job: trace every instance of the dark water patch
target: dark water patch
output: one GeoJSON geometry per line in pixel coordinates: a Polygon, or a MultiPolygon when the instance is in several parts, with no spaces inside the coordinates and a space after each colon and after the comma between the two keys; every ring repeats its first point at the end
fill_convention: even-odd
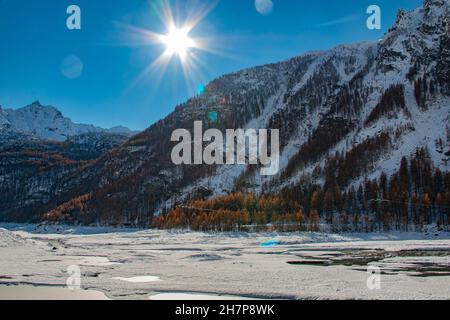
{"type": "Polygon", "coordinates": [[[318,249],[314,250],[300,250],[310,252],[317,252],[317,256],[308,256],[297,254],[300,259],[292,261],[286,261],[289,265],[320,266],[325,267],[336,266],[357,267],[352,270],[367,272],[367,266],[371,264],[375,265],[380,264],[381,274],[388,275],[396,275],[403,272],[409,276],[420,277],[449,276],[450,272],[450,263],[419,261],[408,261],[408,258],[445,257],[450,257],[450,248],[439,249],[428,249],[422,250],[420,249],[396,251],[351,249],[343,250],[332,249],[330,254],[322,254],[322,252],[326,252],[327,250],[318,249]],[[403,258],[398,261],[390,261],[390,258],[403,258]]]}
{"type": "Polygon", "coordinates": [[[212,254],[199,254],[197,255],[192,255],[185,258],[186,259],[188,259],[203,262],[219,261],[224,259],[224,258],[218,255],[212,254]]]}
{"type": "Polygon", "coordinates": [[[83,273],[83,277],[96,278],[98,278],[100,275],[100,273],[96,272],[90,272],[88,271],[83,273]]]}
{"type": "Polygon", "coordinates": [[[176,251],[181,252],[185,251],[192,252],[200,252],[204,251],[202,249],[192,248],[154,248],[151,250],[156,251],[176,251]]]}
{"type": "Polygon", "coordinates": [[[403,271],[413,272],[417,272],[408,275],[412,276],[421,277],[442,276],[446,276],[450,275],[450,265],[446,264],[439,263],[423,262],[413,262],[410,266],[406,266],[403,271]]]}
{"type": "Polygon", "coordinates": [[[67,287],[66,285],[58,284],[34,282],[24,281],[10,281],[8,282],[0,282],[0,286],[23,286],[42,287],[50,287],[61,288],[65,288],[67,287]]]}
{"type": "Polygon", "coordinates": [[[331,261],[325,260],[304,260],[300,261],[288,261],[287,264],[294,265],[302,265],[319,266],[329,266],[333,263],[331,261]]]}
{"type": "Polygon", "coordinates": [[[450,277],[450,272],[423,272],[425,273],[416,274],[412,274],[408,276],[417,277],[424,277],[422,278],[431,277],[450,277]]]}
{"type": "Polygon", "coordinates": [[[231,247],[222,247],[224,248],[219,248],[214,251],[237,251],[239,252],[243,250],[241,248],[231,247]]]}
{"type": "Polygon", "coordinates": [[[284,255],[292,253],[288,251],[268,251],[266,252],[258,252],[258,254],[269,255],[284,255]]]}
{"type": "Polygon", "coordinates": [[[415,250],[401,250],[397,252],[393,253],[394,254],[399,257],[428,257],[426,256],[441,257],[450,256],[450,248],[448,249],[435,249],[415,250]]]}
{"type": "MultiPolygon", "coordinates": [[[[302,259],[295,264],[299,265],[321,265],[330,266],[334,265],[351,266],[365,266],[371,263],[381,261],[387,258],[394,257],[391,253],[381,250],[353,250],[345,252],[346,254],[341,253],[327,254],[325,258],[321,253],[314,257],[307,256],[301,255],[295,255],[302,259]]],[[[325,252],[322,250],[317,250],[320,252],[325,252]]]]}
{"type": "MultiPolygon", "coordinates": [[[[381,268],[380,275],[391,275],[406,274],[407,276],[424,278],[429,277],[445,277],[450,276],[450,268],[448,265],[432,264],[428,264],[414,263],[413,265],[397,266],[386,266],[381,268]]],[[[361,268],[354,268],[355,271],[367,272],[367,269],[361,268]]]]}
{"type": "Polygon", "coordinates": [[[337,253],[338,252],[342,253],[355,252],[382,252],[386,251],[386,250],[378,248],[360,248],[356,247],[348,248],[333,247],[327,248],[305,248],[299,247],[301,248],[290,248],[288,251],[293,253],[298,252],[333,252],[337,253]]]}

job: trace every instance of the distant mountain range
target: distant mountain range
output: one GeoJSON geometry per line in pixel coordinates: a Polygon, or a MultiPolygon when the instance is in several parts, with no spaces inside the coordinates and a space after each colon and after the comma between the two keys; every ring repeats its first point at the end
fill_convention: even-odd
{"type": "Polygon", "coordinates": [[[2,141],[2,137],[11,137],[15,134],[19,137],[38,140],[42,140],[65,141],[67,138],[90,133],[106,133],[130,136],[136,133],[125,127],[116,127],[109,129],[105,129],[89,125],[73,123],[69,118],[64,117],[60,111],[56,108],[51,106],[43,106],[38,100],[30,105],[17,109],[2,109],[0,106],[0,141],[2,141]]]}
{"type": "MultiPolygon", "coordinates": [[[[427,151],[426,167],[448,172],[450,167],[450,5],[448,0],[425,0],[423,6],[411,12],[399,11],[396,23],[380,41],[339,46],[327,51],[309,53],[281,62],[253,68],[222,76],[206,86],[203,93],[178,106],[172,114],[95,158],[80,160],[61,151],[50,156],[45,152],[16,154],[13,149],[0,155],[0,220],[40,220],[46,217],[68,221],[88,223],[147,225],[153,216],[179,204],[196,199],[204,199],[239,191],[261,194],[292,194],[304,200],[305,209],[310,207],[313,191],[323,187],[323,194],[329,195],[329,212],[338,204],[342,208],[340,196],[360,187],[363,196],[369,181],[378,179],[382,173],[395,178],[404,157],[412,157],[419,148],[427,151]],[[194,121],[203,121],[205,129],[264,128],[279,129],[281,140],[281,170],[278,176],[261,177],[254,166],[174,166],[169,155],[174,145],[170,140],[173,130],[181,128],[192,129],[194,121]],[[210,116],[211,112],[216,113],[213,122],[210,116]]],[[[89,126],[77,126],[63,118],[57,110],[33,105],[13,116],[0,110],[0,124],[9,132],[19,132],[61,141],[68,137],[85,133],[105,131],[89,126]]],[[[367,207],[366,199],[355,197],[359,207],[367,207]]],[[[413,195],[410,187],[405,198],[413,195]]],[[[424,192],[422,186],[416,190],[424,192]]]]}

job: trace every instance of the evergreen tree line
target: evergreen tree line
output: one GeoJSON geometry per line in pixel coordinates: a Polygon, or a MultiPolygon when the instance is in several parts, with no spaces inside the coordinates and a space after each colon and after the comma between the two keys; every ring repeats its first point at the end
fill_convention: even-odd
{"type": "Polygon", "coordinates": [[[434,79],[427,79],[426,75],[422,78],[418,78],[414,83],[414,94],[416,101],[418,105],[422,110],[426,110],[427,108],[426,103],[429,98],[434,96],[437,92],[439,86],[438,85],[434,79]]]}
{"type": "Polygon", "coordinates": [[[295,231],[367,232],[384,231],[421,231],[425,225],[436,224],[439,229],[448,229],[450,209],[450,173],[434,168],[429,153],[426,149],[418,149],[410,159],[402,158],[399,169],[390,176],[383,172],[375,179],[365,179],[359,183],[348,188],[341,188],[336,180],[336,175],[329,175],[324,186],[299,184],[287,187],[280,192],[271,194],[267,193],[257,196],[253,193],[238,192],[210,199],[199,199],[182,206],[178,206],[160,216],[153,218],[153,226],[163,229],[185,229],[220,232],[229,231],[258,231],[267,230],[288,232],[295,231]]]}
{"type": "Polygon", "coordinates": [[[374,123],[382,116],[386,116],[391,117],[395,116],[399,109],[401,109],[409,115],[406,105],[404,91],[404,85],[398,84],[392,86],[388,88],[381,98],[380,102],[378,103],[369,115],[365,123],[367,125],[374,123]]]}

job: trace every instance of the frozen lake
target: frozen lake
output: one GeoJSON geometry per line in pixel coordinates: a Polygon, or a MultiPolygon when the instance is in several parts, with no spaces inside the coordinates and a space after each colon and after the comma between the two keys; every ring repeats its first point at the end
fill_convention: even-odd
{"type": "Polygon", "coordinates": [[[141,231],[116,232],[106,229],[48,228],[44,230],[30,226],[7,226],[14,231],[0,230],[0,299],[15,298],[34,299],[38,298],[85,299],[207,299],[216,300],[254,298],[289,299],[450,299],[450,234],[444,233],[416,234],[412,233],[335,235],[318,233],[274,234],[214,234],[187,232],[141,231]],[[79,268],[81,290],[70,291],[66,287],[69,265],[79,268]],[[368,279],[372,276],[368,271],[369,266],[375,267],[380,271],[378,288],[369,288],[368,279]]]}
{"type": "Polygon", "coordinates": [[[10,286],[0,286],[0,300],[108,300],[105,294],[101,292],[90,290],[70,290],[66,288],[52,287],[44,287],[46,286],[37,287],[29,285],[14,285],[10,286]]]}

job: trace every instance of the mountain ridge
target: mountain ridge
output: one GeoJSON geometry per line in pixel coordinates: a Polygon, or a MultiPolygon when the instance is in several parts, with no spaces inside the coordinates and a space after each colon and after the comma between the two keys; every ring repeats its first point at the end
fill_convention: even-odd
{"type": "Polygon", "coordinates": [[[381,41],[338,46],[330,50],[309,53],[280,62],[247,69],[219,77],[208,84],[203,94],[192,98],[176,107],[174,112],[124,143],[54,181],[41,177],[51,185],[43,187],[41,180],[17,181],[24,189],[17,203],[26,202],[27,206],[9,207],[2,209],[11,216],[30,211],[35,219],[48,218],[88,223],[149,225],[154,214],[164,213],[171,208],[194,199],[225,195],[239,190],[261,194],[282,193],[286,190],[310,185],[343,190],[351,189],[384,173],[395,175],[404,157],[412,156],[420,148],[429,149],[432,165],[443,171],[449,171],[450,132],[449,127],[450,83],[448,69],[450,71],[449,2],[440,0],[426,0],[423,7],[409,12],[399,11],[396,23],[381,41]],[[268,128],[280,130],[282,150],[280,176],[260,177],[253,166],[176,166],[171,163],[170,152],[173,146],[170,136],[173,130],[181,128],[192,129],[194,121],[203,121],[205,128],[216,128],[220,130],[242,128],[268,128]],[[47,195],[38,202],[27,202],[32,195],[30,184],[42,186],[47,195]],[[217,112],[217,121],[210,121],[209,112],[217,112]],[[356,150],[362,154],[355,157],[356,150]]]}
{"type": "Polygon", "coordinates": [[[105,129],[91,125],[80,124],[72,122],[72,120],[66,117],[55,107],[42,105],[38,100],[29,105],[16,109],[4,109],[0,107],[0,136],[7,131],[9,133],[16,132],[20,134],[28,135],[33,139],[64,141],[68,138],[79,135],[91,133],[109,133],[120,134],[130,136],[137,133],[125,127],[121,126],[114,127],[110,129],[105,129]]]}

